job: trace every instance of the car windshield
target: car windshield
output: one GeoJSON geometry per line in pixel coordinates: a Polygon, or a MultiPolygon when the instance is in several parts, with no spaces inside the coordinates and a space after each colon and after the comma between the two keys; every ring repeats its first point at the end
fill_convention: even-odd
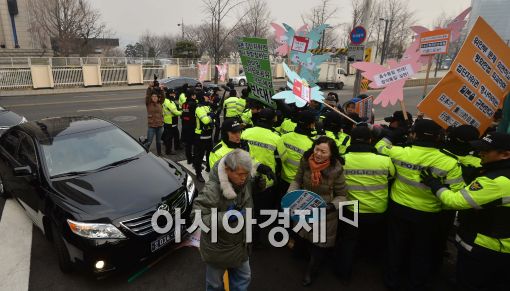
{"type": "Polygon", "coordinates": [[[93,171],[108,165],[116,163],[139,155],[145,151],[144,148],[123,131],[115,127],[112,126],[56,137],[50,145],[42,144],[42,147],[46,164],[50,177],[67,173],[93,171]]]}

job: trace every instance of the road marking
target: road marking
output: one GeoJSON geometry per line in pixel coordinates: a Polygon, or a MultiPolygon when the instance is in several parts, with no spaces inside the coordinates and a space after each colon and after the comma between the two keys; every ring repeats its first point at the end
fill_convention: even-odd
{"type": "Polygon", "coordinates": [[[0,290],[28,290],[29,282],[31,255],[32,233],[33,226],[32,223],[18,203],[13,199],[8,199],[5,203],[4,209],[0,223],[0,258],[2,258],[2,262],[0,265],[0,290]]]}
{"type": "Polygon", "coordinates": [[[54,102],[32,103],[24,104],[6,105],[5,107],[9,108],[24,107],[36,106],[47,105],[54,105],[69,104],[78,103],[99,102],[120,101],[136,100],[140,100],[140,102],[144,102],[144,98],[142,97],[137,97],[135,98],[118,98],[102,99],[84,100],[72,101],[54,102]]]}
{"type": "Polygon", "coordinates": [[[130,106],[118,107],[100,108],[94,109],[81,110],[77,110],[77,112],[86,112],[93,111],[110,110],[124,109],[131,108],[141,107],[137,105],[134,106],[130,106]]]}

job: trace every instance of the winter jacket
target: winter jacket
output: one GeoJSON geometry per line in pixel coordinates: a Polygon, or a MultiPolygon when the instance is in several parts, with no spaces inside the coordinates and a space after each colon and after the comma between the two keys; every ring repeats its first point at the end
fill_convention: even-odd
{"type": "MultiPolygon", "coordinates": [[[[224,165],[225,156],[211,169],[209,180],[204,187],[195,200],[193,205],[192,218],[195,219],[196,211],[200,209],[202,220],[207,227],[211,228],[212,220],[212,209],[217,208],[217,242],[212,242],[212,230],[207,233],[202,230],[200,244],[200,251],[203,261],[217,268],[223,269],[239,267],[243,263],[248,260],[249,252],[249,246],[246,240],[246,234],[245,227],[238,233],[234,234],[228,233],[224,228],[222,223],[223,217],[229,208],[235,205],[237,209],[253,209],[251,177],[248,178],[244,187],[236,190],[229,180],[224,165]]],[[[238,222],[230,224],[234,228],[238,222]]]]}
{"type": "MultiPolygon", "coordinates": [[[[321,182],[319,186],[312,186],[311,177],[311,171],[307,159],[303,157],[300,162],[300,165],[294,180],[290,185],[288,191],[289,192],[302,189],[311,191],[319,195],[324,199],[326,203],[333,203],[338,210],[340,201],[346,201],[347,189],[344,173],[342,165],[338,161],[321,172],[321,182]]],[[[322,247],[333,247],[335,244],[338,221],[339,221],[339,212],[335,211],[327,214],[326,221],[326,243],[316,243],[317,246],[322,247]]],[[[302,229],[298,232],[300,236],[312,242],[313,242],[313,231],[307,232],[302,229]]]]}
{"type": "Polygon", "coordinates": [[[164,101],[164,97],[160,98],[159,98],[157,103],[152,102],[150,97],[149,95],[146,99],[147,116],[148,122],[148,127],[156,128],[157,127],[162,127],[164,122],[163,113],[163,109],[162,105],[164,101]]]}

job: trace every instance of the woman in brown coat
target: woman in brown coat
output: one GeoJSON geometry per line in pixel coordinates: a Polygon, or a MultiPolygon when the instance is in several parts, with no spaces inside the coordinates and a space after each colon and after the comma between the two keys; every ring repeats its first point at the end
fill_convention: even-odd
{"type": "Polygon", "coordinates": [[[303,281],[304,286],[311,285],[313,277],[317,271],[326,252],[326,248],[330,248],[335,245],[336,235],[339,218],[338,210],[340,201],[345,201],[347,192],[344,174],[338,149],[334,140],[325,136],[320,136],[313,144],[311,149],[304,153],[294,181],[290,185],[288,191],[292,191],[302,189],[311,191],[321,196],[327,202],[326,215],[326,243],[313,243],[312,237],[313,231],[307,232],[303,229],[299,232],[299,236],[311,242],[310,260],[307,267],[303,281]]]}
{"type": "Polygon", "coordinates": [[[148,125],[147,140],[145,144],[146,148],[150,149],[151,144],[153,140],[154,136],[156,136],[156,142],[157,154],[161,156],[161,138],[163,131],[164,120],[163,119],[163,110],[162,105],[164,101],[164,96],[162,92],[159,87],[153,87],[151,94],[147,94],[146,99],[147,116],[148,120],[148,125]]]}

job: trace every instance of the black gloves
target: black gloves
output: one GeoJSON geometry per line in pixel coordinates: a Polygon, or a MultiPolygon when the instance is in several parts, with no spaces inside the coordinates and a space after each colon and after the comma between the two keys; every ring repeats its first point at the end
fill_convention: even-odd
{"type": "Polygon", "coordinates": [[[276,176],[275,175],[270,167],[261,163],[260,163],[257,168],[257,173],[267,176],[269,178],[274,181],[276,180],[276,176]]]}
{"type": "Polygon", "coordinates": [[[423,169],[421,172],[420,176],[422,183],[431,188],[432,193],[436,196],[437,191],[442,188],[448,188],[446,187],[448,186],[443,184],[440,178],[436,177],[433,176],[430,169],[423,169]]]}

